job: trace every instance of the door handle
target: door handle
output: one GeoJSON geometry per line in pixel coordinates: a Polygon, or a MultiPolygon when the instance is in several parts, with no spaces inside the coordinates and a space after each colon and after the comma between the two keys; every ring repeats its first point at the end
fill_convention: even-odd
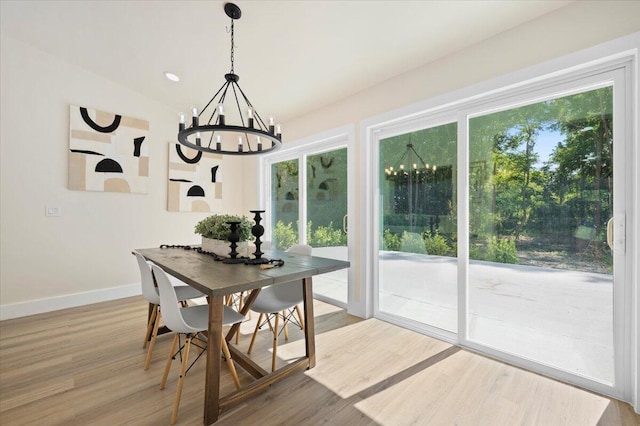
{"type": "Polygon", "coordinates": [[[346,234],[348,232],[347,221],[348,215],[344,215],[343,218],[343,230],[346,234]]]}
{"type": "Polygon", "coordinates": [[[610,249],[614,251],[614,240],[613,242],[614,236],[614,218],[612,217],[608,220],[607,225],[607,243],[610,249]]]}

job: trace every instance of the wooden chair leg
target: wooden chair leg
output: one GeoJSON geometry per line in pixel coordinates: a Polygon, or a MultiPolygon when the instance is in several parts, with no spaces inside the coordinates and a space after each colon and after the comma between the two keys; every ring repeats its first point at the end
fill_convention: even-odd
{"type": "Polygon", "coordinates": [[[275,323],[273,335],[273,344],[272,365],[272,372],[274,372],[276,368],[277,347],[278,341],[278,333],[279,315],[275,314],[275,323]]]}
{"type": "Polygon", "coordinates": [[[229,368],[235,384],[237,389],[240,389],[240,383],[239,378],[232,359],[231,360],[231,355],[226,341],[223,335],[221,343],[222,350],[226,359],[227,364],[229,368]]]}
{"type": "Polygon", "coordinates": [[[151,334],[154,323],[155,320],[157,315],[158,305],[154,305],[149,319],[143,343],[143,348],[146,348],[148,342],[151,334]]]}
{"type": "Polygon", "coordinates": [[[304,330],[304,322],[302,312],[299,305],[296,305],[295,308],[298,318],[302,330],[304,330]]]}
{"type": "Polygon", "coordinates": [[[288,323],[287,318],[286,311],[283,311],[283,327],[284,331],[285,341],[288,341],[289,337],[288,328],[288,323]]]}
{"type": "Polygon", "coordinates": [[[180,375],[177,386],[176,396],[174,402],[170,424],[173,425],[176,423],[181,396],[182,391],[187,367],[190,348],[191,344],[192,337],[193,336],[189,335],[186,340],[182,357],[182,361],[180,375]]]}
{"type": "MultiPolygon", "coordinates": [[[[238,310],[239,312],[242,308],[244,303],[244,292],[240,292],[239,297],[238,310]]],[[[237,346],[239,343],[240,334],[241,328],[241,323],[240,323],[237,331],[235,337],[235,342],[237,346]]]]}
{"type": "Polygon", "coordinates": [[[155,344],[157,336],[160,321],[161,317],[161,314],[159,306],[157,308],[157,312],[154,325],[150,342],[145,361],[144,370],[148,370],[150,363],[152,354],[155,344]]]}
{"type": "Polygon", "coordinates": [[[250,354],[252,350],[253,346],[255,342],[255,339],[259,329],[261,320],[262,320],[263,314],[261,313],[258,318],[254,332],[248,349],[247,354],[250,354]]]}
{"type": "Polygon", "coordinates": [[[167,379],[169,373],[173,358],[173,356],[177,348],[179,341],[179,337],[177,333],[176,333],[173,340],[172,345],[170,349],[168,357],[161,382],[160,387],[161,390],[165,388],[166,383],[167,379]]]}

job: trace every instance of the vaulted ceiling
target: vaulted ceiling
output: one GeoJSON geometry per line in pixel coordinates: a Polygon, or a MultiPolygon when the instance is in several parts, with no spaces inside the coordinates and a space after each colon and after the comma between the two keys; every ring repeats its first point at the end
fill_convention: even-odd
{"type": "MultiPolygon", "coordinates": [[[[270,1],[235,1],[242,10],[242,18],[235,23],[235,72],[240,75],[242,88],[263,115],[273,114],[282,120],[288,120],[322,107],[422,65],[454,53],[571,3],[566,1],[270,1]]],[[[164,103],[176,111],[187,111],[191,105],[204,105],[223,82],[223,76],[230,70],[230,20],[223,11],[224,1],[4,1],[0,3],[1,32],[164,103]],[[166,70],[176,73],[182,79],[177,84],[169,81],[162,75],[166,70]]]]}

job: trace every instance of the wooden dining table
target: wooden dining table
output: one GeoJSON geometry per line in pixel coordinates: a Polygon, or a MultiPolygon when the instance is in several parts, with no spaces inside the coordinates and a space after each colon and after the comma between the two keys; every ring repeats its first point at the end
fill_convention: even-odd
{"type": "Polygon", "coordinates": [[[300,371],[313,368],[316,362],[315,349],[312,276],[343,269],[349,267],[349,262],[338,260],[277,251],[266,251],[263,257],[270,259],[280,259],[284,261],[284,265],[268,269],[261,269],[259,265],[227,264],[191,249],[177,248],[149,248],[135,250],[148,260],[154,262],[168,273],[176,277],[205,294],[209,302],[208,347],[206,358],[206,372],[203,421],[206,426],[217,421],[221,411],[267,389],[270,385],[300,371]],[[239,331],[240,323],[233,325],[225,337],[234,361],[249,373],[256,380],[234,392],[221,397],[220,392],[221,349],[223,304],[226,295],[246,291],[250,292],[240,310],[241,314],[246,315],[261,289],[266,286],[281,284],[299,280],[303,288],[305,355],[273,372],[268,372],[230,343],[232,337],[239,331]]]}

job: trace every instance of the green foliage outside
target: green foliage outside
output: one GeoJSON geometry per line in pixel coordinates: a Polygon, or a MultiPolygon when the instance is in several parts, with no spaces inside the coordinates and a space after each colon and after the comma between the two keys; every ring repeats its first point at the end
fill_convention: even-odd
{"type": "Polygon", "coordinates": [[[310,220],[307,225],[307,243],[313,247],[322,247],[347,246],[347,235],[340,229],[334,229],[333,222],[330,222],[328,226],[323,226],[321,225],[313,229],[313,224],[310,220]]]}
{"type": "Polygon", "coordinates": [[[389,251],[400,251],[401,245],[401,237],[397,234],[392,233],[389,229],[385,229],[383,236],[383,242],[382,249],[389,251]]]}
{"type": "Polygon", "coordinates": [[[426,254],[425,244],[424,240],[420,234],[414,233],[409,233],[403,230],[401,242],[401,247],[400,251],[410,253],[426,254]]]}
{"type": "Polygon", "coordinates": [[[508,238],[501,238],[491,237],[488,242],[486,260],[496,262],[514,264],[519,263],[517,255],[517,251],[514,239],[508,238]]]}
{"type": "Polygon", "coordinates": [[[233,221],[240,222],[239,229],[240,241],[247,241],[253,238],[251,231],[253,224],[246,216],[241,216],[224,214],[222,215],[213,215],[201,220],[195,225],[194,232],[201,235],[202,237],[223,240],[227,240],[230,230],[230,226],[227,222],[233,221]]]}
{"type": "MultiPolygon", "coordinates": [[[[307,243],[313,247],[326,247],[343,246],[347,245],[347,235],[340,229],[334,229],[332,221],[328,226],[319,226],[314,229],[311,220],[307,224],[307,243]]],[[[285,225],[283,221],[277,221],[274,231],[274,247],[278,250],[285,250],[299,242],[298,233],[294,230],[292,222],[285,225]]]]}
{"type": "MultiPolygon", "coordinates": [[[[424,244],[426,248],[427,253],[431,255],[435,255],[442,256],[448,255],[452,252],[452,248],[449,245],[446,238],[438,232],[432,233],[424,233],[424,244]]],[[[451,255],[456,256],[455,251],[451,255]]]]}
{"type": "Polygon", "coordinates": [[[275,249],[284,251],[293,245],[298,243],[298,233],[293,229],[292,222],[285,225],[282,221],[278,221],[275,227],[273,237],[273,245],[275,249]]]}

